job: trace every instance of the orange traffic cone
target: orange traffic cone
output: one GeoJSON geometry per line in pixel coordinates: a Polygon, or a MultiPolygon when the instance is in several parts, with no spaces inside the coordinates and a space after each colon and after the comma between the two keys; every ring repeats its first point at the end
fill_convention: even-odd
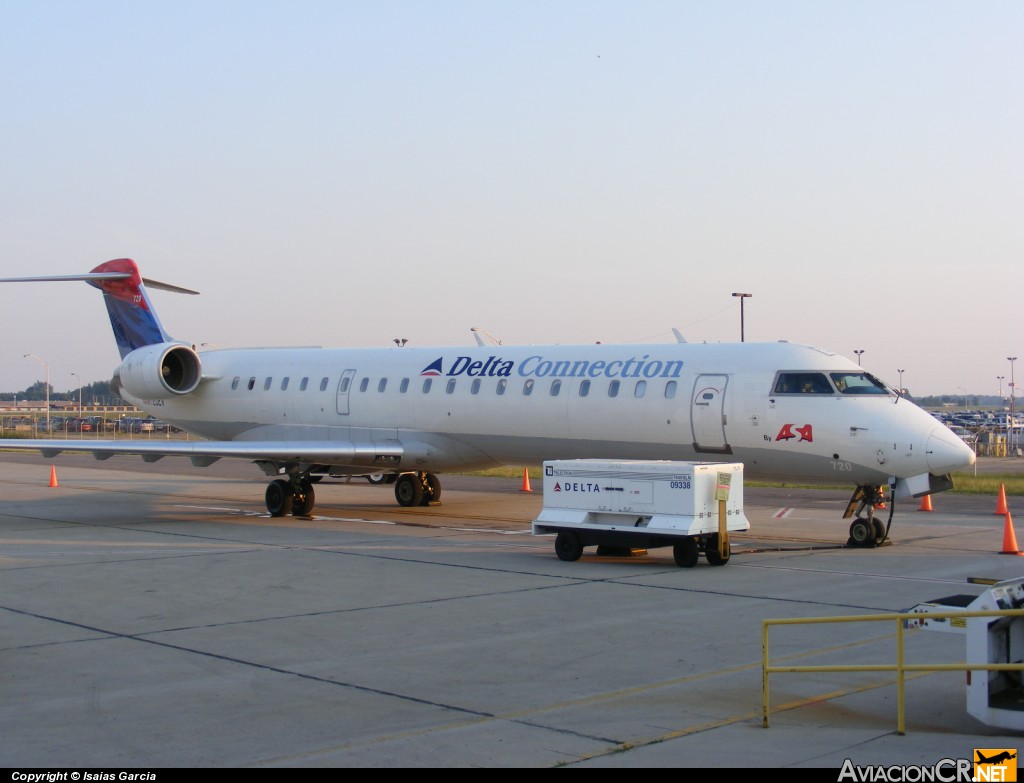
{"type": "Polygon", "coordinates": [[[924,511],[931,512],[933,511],[931,499],[931,495],[924,495],[922,499],[921,505],[918,511],[924,511]]]}
{"type": "Polygon", "coordinates": [[[1009,513],[1007,505],[1005,490],[1005,486],[1001,483],[998,497],[996,509],[994,513],[998,515],[1005,515],[1009,513]]]}
{"type": "Polygon", "coordinates": [[[532,492],[527,468],[524,468],[523,474],[523,478],[521,490],[523,492],[532,492]]]}
{"type": "Polygon", "coordinates": [[[1018,548],[1015,535],[1012,524],[1012,517],[1008,511],[1005,516],[1003,547],[1001,554],[1005,554],[1020,555],[1024,554],[1018,548]]]}
{"type": "Polygon", "coordinates": [[[50,478],[49,483],[49,487],[57,487],[59,486],[55,469],[55,466],[51,466],[50,478]]]}

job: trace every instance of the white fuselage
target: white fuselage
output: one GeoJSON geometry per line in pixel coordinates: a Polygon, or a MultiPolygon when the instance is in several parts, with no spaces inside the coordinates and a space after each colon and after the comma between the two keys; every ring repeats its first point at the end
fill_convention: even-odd
{"type": "Polygon", "coordinates": [[[781,343],[615,345],[360,349],[285,348],[216,350],[201,354],[203,381],[194,392],[163,400],[130,400],[144,409],[195,434],[215,440],[350,442],[372,448],[400,447],[399,470],[436,471],[579,458],[648,459],[744,462],[747,477],[828,479],[855,484],[883,484],[893,479],[944,473],[970,465],[974,454],[950,430],[912,403],[886,391],[857,396],[832,389],[827,393],[778,393],[781,373],[859,372],[850,360],[818,348],[781,343]]]}

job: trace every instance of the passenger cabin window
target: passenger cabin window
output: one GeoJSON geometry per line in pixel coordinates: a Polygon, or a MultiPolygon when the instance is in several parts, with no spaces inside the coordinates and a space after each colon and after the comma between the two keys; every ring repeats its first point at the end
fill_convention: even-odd
{"type": "Polygon", "coordinates": [[[841,394],[872,394],[887,395],[889,392],[883,382],[866,372],[832,372],[830,376],[841,394]]]}
{"type": "Polygon", "coordinates": [[[247,385],[248,390],[252,391],[254,389],[256,380],[255,377],[250,377],[250,378],[247,385]]]}
{"type": "Polygon", "coordinates": [[[378,384],[378,392],[382,393],[385,391],[387,384],[387,378],[381,378],[378,384]]]}
{"type": "Polygon", "coordinates": [[[369,380],[367,376],[361,379],[359,386],[359,392],[366,392],[368,388],[369,380]]]}
{"type": "Polygon", "coordinates": [[[634,391],[634,396],[639,399],[644,397],[646,390],[647,381],[641,380],[636,383],[634,391]]]}
{"type": "Polygon", "coordinates": [[[233,390],[237,390],[238,386],[240,382],[240,377],[236,376],[232,379],[231,388],[233,390]]]}
{"type": "Polygon", "coordinates": [[[280,388],[281,391],[287,391],[289,384],[289,377],[285,376],[282,380],[280,388]]]}
{"type": "Polygon", "coordinates": [[[610,398],[614,398],[618,395],[620,387],[620,380],[614,380],[609,384],[608,391],[608,395],[610,398]]]}
{"type": "Polygon", "coordinates": [[[308,383],[308,377],[303,377],[300,383],[300,391],[304,391],[307,389],[308,383]]]}
{"type": "Polygon", "coordinates": [[[410,383],[409,378],[403,378],[400,384],[400,393],[404,394],[408,392],[409,384],[410,383]]]}
{"type": "Polygon", "coordinates": [[[268,376],[265,380],[264,386],[264,390],[269,391],[272,385],[272,378],[268,376]]]}
{"type": "Polygon", "coordinates": [[[665,391],[665,395],[664,395],[666,399],[674,399],[676,394],[677,386],[677,381],[670,381],[666,383],[665,391]]]}
{"type": "Polygon", "coordinates": [[[481,379],[477,378],[472,381],[471,387],[471,394],[475,395],[478,394],[481,386],[481,379]]]}
{"type": "MultiPolygon", "coordinates": [[[[343,394],[348,392],[351,380],[351,376],[345,376],[342,380],[339,392],[343,394]]],[[[304,390],[307,379],[304,378],[302,383],[302,387],[304,390]]]]}
{"type": "Polygon", "coordinates": [[[524,382],[523,393],[524,396],[531,396],[534,386],[534,379],[528,379],[524,382]]]}
{"type": "Polygon", "coordinates": [[[779,374],[773,394],[835,394],[834,390],[823,373],[803,372],[785,372],[779,374]]]}
{"type": "Polygon", "coordinates": [[[550,389],[550,395],[554,397],[559,395],[561,386],[561,382],[558,378],[552,381],[550,389]]]}
{"type": "Polygon", "coordinates": [[[432,378],[427,377],[429,378],[425,378],[422,387],[422,393],[427,393],[430,391],[432,384],[432,378]]]}
{"type": "Polygon", "coordinates": [[[329,379],[327,377],[323,377],[320,386],[320,391],[322,392],[327,390],[328,384],[329,379]]]}
{"type": "Polygon", "coordinates": [[[579,390],[579,396],[584,397],[588,396],[590,388],[591,382],[588,380],[583,380],[580,385],[579,390]]]}
{"type": "Polygon", "coordinates": [[[504,395],[507,387],[507,379],[501,378],[498,382],[496,388],[496,394],[500,396],[500,395],[504,395]]]}
{"type": "Polygon", "coordinates": [[[446,394],[452,394],[456,387],[456,379],[452,377],[448,382],[446,386],[446,394]]]}

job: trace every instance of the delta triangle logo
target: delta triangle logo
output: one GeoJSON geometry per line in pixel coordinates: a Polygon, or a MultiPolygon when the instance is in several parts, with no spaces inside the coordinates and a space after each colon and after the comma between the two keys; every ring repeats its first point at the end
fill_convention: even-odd
{"type": "Polygon", "coordinates": [[[422,376],[427,376],[434,377],[442,375],[443,370],[442,361],[442,357],[439,358],[427,366],[420,374],[422,376]]]}

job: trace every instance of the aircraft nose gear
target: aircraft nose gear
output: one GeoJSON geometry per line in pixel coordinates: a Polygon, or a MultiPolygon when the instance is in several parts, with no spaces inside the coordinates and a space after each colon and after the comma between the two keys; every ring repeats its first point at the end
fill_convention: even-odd
{"type": "Polygon", "coordinates": [[[894,509],[894,501],[891,496],[889,501],[890,511],[888,528],[880,519],[875,518],[875,508],[884,508],[886,502],[882,487],[875,485],[858,487],[850,501],[844,519],[856,515],[850,526],[847,545],[853,547],[875,547],[892,543],[888,539],[888,531],[891,527],[892,516],[894,509]],[[866,510],[866,519],[860,516],[866,510]],[[852,512],[856,505],[856,513],[852,512]]]}
{"type": "Polygon", "coordinates": [[[312,481],[308,477],[288,479],[276,479],[268,485],[265,495],[265,500],[268,511],[272,517],[284,516],[290,513],[296,516],[311,516],[315,503],[315,494],[312,481]]]}

